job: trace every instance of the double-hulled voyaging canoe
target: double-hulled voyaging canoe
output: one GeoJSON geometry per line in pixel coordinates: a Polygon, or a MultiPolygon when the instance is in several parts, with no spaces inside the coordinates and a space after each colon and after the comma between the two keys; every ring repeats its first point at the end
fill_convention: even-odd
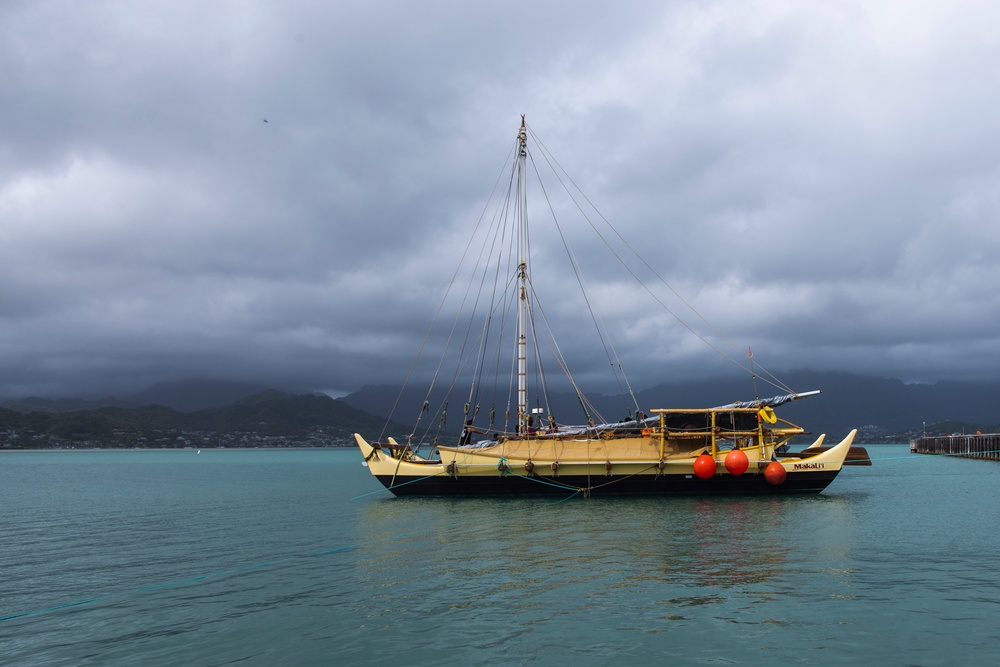
{"type": "MultiPolygon", "coordinates": [[[[365,463],[374,477],[395,495],[535,495],[542,494],[627,495],[758,495],[819,493],[826,488],[843,468],[857,431],[852,431],[834,447],[823,447],[824,435],[799,454],[787,453],[794,437],[807,435],[804,428],[778,416],[776,407],[820,392],[787,392],[779,396],[704,408],[652,408],[645,412],[637,405],[625,421],[601,423],[595,408],[580,391],[556,345],[538,332],[547,317],[536,313],[538,297],[530,276],[526,195],[527,128],[523,120],[515,144],[510,194],[501,208],[513,216],[517,233],[491,235],[492,250],[480,256],[498,258],[500,269],[483,266],[477,302],[485,302],[485,321],[476,340],[462,344],[457,367],[468,370],[470,390],[463,390],[462,434],[447,431],[447,403],[457,384],[455,380],[443,399],[428,393],[411,434],[374,442],[354,434],[365,463]],[[555,417],[541,361],[529,362],[529,355],[547,346],[575,389],[585,424],[570,426],[555,417]],[[514,334],[505,338],[512,343],[506,398],[497,398],[504,383],[485,381],[485,369],[501,367],[501,321],[513,320],[514,334]],[[514,239],[506,264],[511,270],[510,281],[496,280],[495,284],[511,286],[509,301],[482,296],[482,285],[502,272],[504,254],[496,250],[502,239],[514,239]],[[432,426],[420,431],[421,418],[436,411],[432,426]],[[480,409],[487,398],[489,409],[480,409]]],[[[755,382],[759,369],[748,354],[749,370],[755,382]]],[[[584,285],[578,260],[573,259],[578,285],[584,285]]],[[[611,366],[621,367],[615,354],[611,366]]]]}

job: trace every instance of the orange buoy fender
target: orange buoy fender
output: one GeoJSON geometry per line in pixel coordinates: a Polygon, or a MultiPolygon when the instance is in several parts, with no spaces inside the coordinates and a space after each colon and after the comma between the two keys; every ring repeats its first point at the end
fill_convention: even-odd
{"type": "Polygon", "coordinates": [[[714,458],[706,453],[704,453],[695,459],[693,466],[694,472],[699,478],[706,479],[713,477],[716,472],[716,462],[714,458]]]}
{"type": "Polygon", "coordinates": [[[782,464],[776,461],[772,461],[767,467],[764,472],[765,479],[772,485],[777,486],[784,482],[787,474],[782,464]]]}
{"type": "Polygon", "coordinates": [[[749,460],[746,454],[742,450],[734,449],[726,455],[724,462],[726,468],[729,473],[733,475],[741,475],[749,468],[749,460]]]}

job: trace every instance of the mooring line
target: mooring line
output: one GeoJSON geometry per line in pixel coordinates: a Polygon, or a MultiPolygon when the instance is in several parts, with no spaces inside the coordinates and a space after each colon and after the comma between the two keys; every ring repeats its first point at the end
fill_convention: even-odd
{"type": "Polygon", "coordinates": [[[985,458],[979,455],[1000,453],[1000,450],[987,450],[989,451],[962,453],[919,453],[911,452],[907,455],[903,456],[883,457],[868,457],[872,462],[879,461],[906,460],[932,460],[936,457],[974,459],[985,458]]]}
{"type": "Polygon", "coordinates": [[[88,604],[100,600],[106,599],[113,596],[109,594],[92,598],[70,602],[42,609],[18,613],[6,616],[0,617],[0,622],[8,620],[30,616],[88,604]]]}
{"type": "MultiPolygon", "coordinates": [[[[550,480],[540,476],[536,477],[533,477],[516,473],[508,473],[509,476],[516,477],[529,481],[570,491],[574,491],[574,495],[579,492],[579,488],[575,486],[569,485],[563,483],[550,480]]],[[[562,500],[567,500],[567,498],[562,500]]]]}
{"type": "Polygon", "coordinates": [[[374,491],[359,495],[351,498],[352,501],[369,496],[398,488],[414,483],[427,480],[440,475],[444,473],[437,473],[419,478],[398,484],[392,485],[392,486],[374,490],[374,491]]]}

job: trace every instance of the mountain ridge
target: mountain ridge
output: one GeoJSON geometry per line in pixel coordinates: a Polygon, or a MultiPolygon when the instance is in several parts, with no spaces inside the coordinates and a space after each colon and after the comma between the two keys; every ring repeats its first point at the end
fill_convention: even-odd
{"type": "MultiPolygon", "coordinates": [[[[0,407],[0,446],[4,446],[4,434],[21,433],[19,447],[34,436],[72,443],[88,441],[88,437],[117,446],[154,441],[165,447],[164,432],[177,431],[173,439],[205,446],[232,446],[234,442],[264,443],[250,446],[323,446],[323,442],[350,445],[355,431],[374,439],[382,434],[405,438],[414,428],[388,419],[394,405],[408,407],[412,414],[397,409],[393,419],[418,421],[426,394],[425,388],[400,391],[398,387],[369,385],[336,400],[324,394],[293,394],[248,383],[193,379],[157,384],[130,399],[46,399],[35,397],[4,402],[0,407]],[[158,397],[169,405],[143,404],[134,398],[158,397]]],[[[860,429],[858,442],[904,441],[925,432],[998,431],[996,397],[1000,395],[1000,382],[970,382],[944,381],[933,384],[905,384],[901,380],[842,373],[799,370],[784,374],[785,384],[807,390],[820,389],[822,395],[781,405],[780,416],[801,425],[813,434],[826,433],[830,439],[841,437],[854,427],[860,429]]],[[[712,378],[695,382],[666,383],[634,393],[641,410],[659,407],[708,407],[784,393],[757,380],[756,386],[745,378],[712,378]]],[[[633,414],[635,407],[629,396],[594,394],[587,397],[594,410],[589,416],[599,421],[617,421],[633,414]]],[[[559,423],[584,423],[587,418],[574,394],[552,394],[550,408],[559,423]]],[[[432,428],[450,437],[456,434],[464,417],[462,408],[448,422],[435,417],[432,428]]],[[[491,409],[497,424],[504,422],[507,406],[481,405],[476,424],[487,425],[491,409]]],[[[440,391],[430,398],[432,413],[444,396],[440,391]]]]}
{"type": "Polygon", "coordinates": [[[225,407],[183,413],[167,406],[149,405],[130,407],[110,406],[62,412],[42,411],[19,411],[0,406],[0,448],[105,447],[312,447],[353,445],[353,432],[379,433],[387,427],[394,433],[404,432],[403,427],[322,394],[293,395],[275,389],[265,391],[242,398],[225,407]]]}
{"type": "MultiPolygon", "coordinates": [[[[827,433],[829,438],[840,438],[852,429],[861,429],[860,440],[871,442],[891,437],[912,437],[937,424],[949,424],[951,429],[962,428],[996,431],[1000,420],[996,404],[1000,391],[1000,382],[970,382],[944,381],[932,384],[905,384],[901,380],[844,373],[798,370],[782,374],[786,386],[798,387],[801,392],[819,390],[821,395],[791,402],[779,408],[780,416],[801,425],[813,434],[827,433]]],[[[756,387],[745,378],[714,378],[693,382],[666,384],[634,392],[640,408],[645,411],[660,407],[713,407],[737,401],[765,398],[786,393],[757,380],[756,387]]],[[[398,387],[368,385],[339,399],[371,414],[387,416],[394,404],[422,406],[425,389],[400,392],[398,387]]],[[[622,395],[588,394],[588,400],[607,421],[618,421],[635,409],[630,398],[622,395]]],[[[552,394],[550,403],[553,413],[561,423],[583,423],[586,419],[574,394],[552,394]]],[[[444,395],[438,391],[430,400],[432,411],[444,395]]],[[[479,410],[488,414],[492,407],[485,405],[479,410]]],[[[503,413],[498,409],[497,421],[503,421],[503,413]]]]}

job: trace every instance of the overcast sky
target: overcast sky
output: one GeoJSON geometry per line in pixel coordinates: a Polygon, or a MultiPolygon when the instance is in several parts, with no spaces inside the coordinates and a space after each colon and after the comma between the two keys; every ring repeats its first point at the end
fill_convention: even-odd
{"type": "MultiPolygon", "coordinates": [[[[454,251],[482,209],[524,112],[531,127],[598,207],[714,325],[772,370],[810,368],[922,381],[1000,378],[1000,3],[967,1],[776,1],[520,2],[72,1],[16,0],[0,3],[0,397],[128,395],[157,381],[195,376],[247,380],[297,391],[352,391],[365,384],[401,382],[447,284],[454,251]]],[[[690,375],[714,352],[637,324],[617,343],[640,387],[690,375]],[[671,348],[643,366],[644,353],[671,348]]]]}

